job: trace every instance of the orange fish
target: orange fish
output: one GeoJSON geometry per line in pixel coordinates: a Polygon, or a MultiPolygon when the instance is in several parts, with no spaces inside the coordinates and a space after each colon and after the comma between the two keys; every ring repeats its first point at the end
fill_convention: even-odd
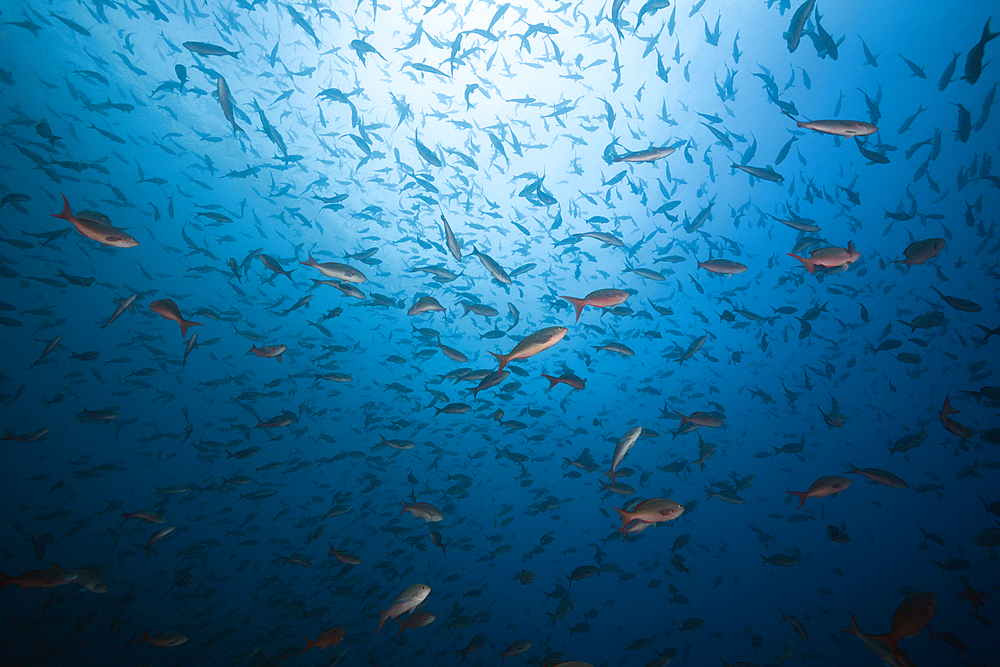
{"type": "Polygon", "coordinates": [[[584,307],[589,305],[604,308],[609,308],[620,304],[627,300],[630,295],[628,292],[616,289],[600,289],[592,292],[582,299],[566,296],[558,297],[569,302],[574,306],[576,314],[576,321],[578,321],[584,307]]]}
{"type": "Polygon", "coordinates": [[[63,210],[59,213],[50,215],[71,222],[79,233],[106,246],[121,248],[131,248],[139,245],[138,241],[123,230],[114,227],[106,222],[95,220],[89,217],[79,218],[73,214],[67,199],[63,194],[63,210]]]}
{"type": "Polygon", "coordinates": [[[0,572],[0,588],[9,585],[15,585],[23,589],[36,588],[49,588],[70,583],[77,578],[77,573],[59,568],[49,568],[49,569],[30,571],[15,577],[0,572]]]}
{"type": "Polygon", "coordinates": [[[160,299],[150,303],[150,310],[164,318],[178,323],[181,329],[182,335],[182,339],[186,338],[187,329],[193,326],[205,326],[201,323],[185,320],[182,316],[176,303],[170,299],[160,299]]]}
{"type": "Polygon", "coordinates": [[[549,386],[547,391],[550,390],[558,384],[562,383],[567,385],[576,390],[581,390],[585,389],[587,379],[582,379],[571,373],[566,373],[561,376],[555,377],[541,373],[541,376],[549,381],[549,386]]]}
{"type": "Polygon", "coordinates": [[[329,647],[338,645],[342,641],[346,634],[347,630],[345,626],[337,626],[320,634],[316,640],[310,640],[303,635],[299,635],[307,641],[307,647],[301,652],[304,652],[310,648],[324,649],[329,647]]]}
{"type": "Polygon", "coordinates": [[[817,266],[825,268],[847,267],[861,257],[860,253],[856,250],[853,241],[848,244],[847,248],[835,247],[820,248],[812,252],[810,258],[805,258],[789,253],[788,256],[795,258],[812,274],[817,266]]]}
{"type": "Polygon", "coordinates": [[[620,530],[624,532],[627,526],[634,521],[647,524],[671,521],[684,513],[684,507],[675,501],[663,498],[652,498],[642,502],[631,511],[615,508],[622,520],[622,526],[620,530]]]}
{"type": "Polygon", "coordinates": [[[830,475],[819,478],[811,485],[807,491],[797,492],[786,489],[787,493],[797,496],[800,502],[797,509],[801,507],[807,499],[813,497],[820,498],[838,494],[847,489],[851,485],[851,480],[842,476],[830,475]]]}

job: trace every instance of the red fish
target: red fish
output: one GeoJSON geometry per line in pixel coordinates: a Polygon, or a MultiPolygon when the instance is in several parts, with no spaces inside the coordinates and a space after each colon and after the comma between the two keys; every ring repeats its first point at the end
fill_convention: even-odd
{"type": "Polygon", "coordinates": [[[849,242],[847,248],[837,247],[828,247],[815,250],[808,259],[789,253],[788,255],[800,261],[811,275],[817,266],[826,268],[847,267],[861,257],[853,242],[849,242]]]}
{"type": "Polygon", "coordinates": [[[324,649],[329,647],[338,645],[345,637],[347,630],[345,626],[338,626],[321,633],[316,640],[310,640],[302,634],[301,636],[307,641],[307,648],[302,651],[312,648],[324,649]]]}
{"type": "Polygon", "coordinates": [[[181,329],[182,335],[182,339],[186,338],[187,329],[193,326],[205,326],[201,323],[185,320],[182,316],[176,303],[170,299],[160,299],[150,303],[150,310],[164,318],[178,323],[181,329]]]}
{"type": "Polygon", "coordinates": [[[548,390],[550,390],[558,384],[566,384],[576,390],[580,390],[585,389],[587,380],[579,377],[571,373],[567,373],[558,377],[554,377],[546,374],[541,374],[541,376],[549,381],[549,385],[548,390]]]}
{"type": "Polygon", "coordinates": [[[604,308],[608,308],[616,306],[627,300],[630,295],[628,292],[616,289],[600,289],[592,292],[582,299],[566,296],[558,297],[569,302],[574,306],[576,314],[576,321],[578,321],[584,307],[589,305],[604,308]]]}
{"type": "Polygon", "coordinates": [[[121,248],[131,248],[139,245],[138,241],[124,231],[106,223],[88,218],[79,218],[73,214],[67,199],[63,194],[63,210],[59,213],[50,215],[71,222],[78,232],[82,235],[106,246],[121,248]]]}
{"type": "Polygon", "coordinates": [[[800,502],[797,509],[801,507],[808,498],[813,497],[820,498],[838,494],[847,489],[851,485],[851,480],[842,476],[831,475],[819,478],[811,485],[807,491],[797,492],[786,489],[787,493],[797,496],[800,502]]]}

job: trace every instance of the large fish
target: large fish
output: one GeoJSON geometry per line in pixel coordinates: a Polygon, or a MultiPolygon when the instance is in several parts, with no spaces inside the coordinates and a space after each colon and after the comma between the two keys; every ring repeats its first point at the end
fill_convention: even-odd
{"type": "Polygon", "coordinates": [[[787,490],[788,494],[794,495],[799,498],[799,503],[798,508],[801,508],[806,500],[813,497],[818,498],[839,494],[850,486],[851,480],[842,476],[834,475],[830,475],[819,478],[810,486],[808,490],[799,492],[787,490]]]}
{"type": "Polygon", "coordinates": [[[619,305],[628,299],[631,293],[621,290],[608,288],[594,291],[583,298],[577,298],[566,296],[560,296],[558,297],[571,303],[574,307],[576,315],[576,321],[579,321],[580,316],[584,307],[589,305],[604,308],[610,308],[619,305]]]}
{"type": "Polygon", "coordinates": [[[309,251],[308,260],[299,264],[309,267],[318,269],[325,276],[349,283],[363,283],[367,281],[367,277],[360,271],[348,265],[334,262],[317,263],[314,259],[309,251]]]}
{"type": "Polygon", "coordinates": [[[982,74],[984,51],[986,44],[998,36],[1000,32],[996,33],[990,33],[990,17],[985,25],[979,42],[971,48],[967,56],[964,68],[964,76],[961,78],[969,82],[970,85],[976,83],[982,74]]]}
{"type": "Polygon", "coordinates": [[[567,327],[546,327],[531,334],[520,341],[510,353],[503,355],[490,352],[499,362],[498,370],[502,371],[509,362],[516,359],[526,359],[545,350],[559,342],[568,332],[567,327]]]}
{"type": "Polygon", "coordinates": [[[856,249],[852,240],[846,248],[838,247],[828,247],[815,250],[808,259],[789,253],[788,255],[800,261],[810,274],[814,272],[816,267],[830,268],[847,267],[861,257],[856,249]]]}
{"type": "Polygon", "coordinates": [[[797,121],[797,127],[808,129],[818,132],[837,136],[850,137],[865,136],[873,134],[879,131],[879,128],[872,124],[867,122],[851,120],[817,120],[797,121]]]}
{"type": "Polygon", "coordinates": [[[799,48],[799,43],[802,39],[802,29],[805,28],[806,22],[812,12],[813,5],[816,5],[816,0],[805,0],[799,7],[792,16],[792,21],[788,26],[788,31],[782,35],[788,43],[788,53],[795,53],[795,49],[799,48]]]}
{"type": "Polygon", "coordinates": [[[62,194],[63,210],[57,214],[50,214],[54,217],[69,221],[81,235],[107,246],[119,248],[130,248],[139,246],[139,242],[123,230],[116,228],[105,222],[92,219],[88,216],[80,217],[74,216],[66,197],[62,194]]]}
{"type": "Polygon", "coordinates": [[[186,333],[189,328],[193,326],[204,326],[202,323],[186,320],[182,316],[176,303],[170,299],[161,299],[151,302],[150,307],[151,311],[158,314],[165,319],[177,322],[181,329],[182,339],[186,337],[186,333]]]}

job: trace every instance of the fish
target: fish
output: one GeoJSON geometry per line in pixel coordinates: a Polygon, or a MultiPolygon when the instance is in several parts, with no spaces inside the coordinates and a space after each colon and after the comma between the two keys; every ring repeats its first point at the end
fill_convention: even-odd
{"type": "Polygon", "coordinates": [[[611,161],[614,163],[622,162],[633,163],[641,163],[652,162],[672,155],[676,150],[674,147],[651,147],[648,149],[626,153],[614,156],[611,161]]]}
{"type": "Polygon", "coordinates": [[[635,506],[634,510],[625,510],[621,508],[614,508],[620,517],[622,522],[620,532],[624,533],[626,527],[635,522],[643,524],[650,524],[668,522],[676,519],[684,513],[685,507],[674,501],[659,497],[645,500],[635,506]]]}
{"type": "Polygon", "coordinates": [[[781,183],[784,181],[784,177],[777,173],[769,166],[765,168],[754,167],[752,166],[738,165],[732,162],[731,168],[743,171],[753,177],[772,182],[781,183]]]}
{"type": "Polygon", "coordinates": [[[814,273],[816,267],[828,268],[841,268],[845,269],[860,258],[860,254],[856,249],[852,240],[846,248],[832,246],[818,249],[813,251],[808,259],[789,253],[788,256],[792,257],[802,263],[803,267],[807,269],[810,274],[814,273]]]}
{"type": "Polygon", "coordinates": [[[945,241],[943,238],[933,238],[911,243],[904,251],[905,259],[899,260],[894,260],[893,263],[903,263],[908,266],[925,264],[929,260],[936,256],[944,249],[945,241]]]}
{"type": "Polygon", "coordinates": [[[380,616],[380,623],[375,634],[379,633],[386,620],[391,618],[394,619],[402,615],[415,609],[425,602],[431,591],[430,585],[422,584],[415,584],[410,586],[400,593],[389,607],[388,609],[379,612],[380,616]]]}
{"type": "Polygon", "coordinates": [[[844,474],[860,474],[867,478],[870,482],[880,484],[891,488],[904,489],[908,489],[909,485],[903,480],[892,473],[880,469],[874,468],[859,469],[849,463],[847,464],[851,469],[844,474]]]}
{"type": "Polygon", "coordinates": [[[195,326],[205,326],[201,323],[184,319],[181,314],[178,306],[172,299],[158,299],[150,303],[150,311],[159,315],[165,319],[173,321],[177,323],[181,329],[182,339],[185,339],[189,328],[195,326]]]}
{"type": "Polygon", "coordinates": [[[717,259],[710,259],[703,262],[696,259],[697,268],[706,270],[711,273],[725,275],[737,275],[747,271],[748,267],[742,263],[731,260],[717,259]]]}
{"type": "Polygon", "coordinates": [[[222,75],[218,75],[217,80],[217,97],[226,119],[233,128],[234,135],[238,133],[246,133],[236,122],[234,114],[234,103],[227,81],[222,75]]]}
{"type": "Polygon", "coordinates": [[[867,136],[878,132],[879,128],[871,123],[853,120],[842,120],[832,119],[830,120],[818,120],[796,121],[797,127],[802,128],[809,129],[819,133],[845,137],[856,137],[867,136]]]}
{"type": "Polygon", "coordinates": [[[208,43],[193,41],[187,41],[182,43],[183,46],[193,53],[204,56],[230,56],[237,60],[241,51],[234,52],[228,50],[223,47],[208,43]]]}
{"type": "Polygon", "coordinates": [[[805,0],[796,10],[792,16],[789,28],[782,36],[786,40],[789,53],[794,53],[800,42],[805,24],[809,17],[812,13],[816,0],[805,0]]]}
{"type": "Polygon", "coordinates": [[[322,275],[344,282],[358,284],[367,282],[367,278],[363,272],[348,265],[335,262],[329,262],[319,263],[314,260],[310,250],[306,262],[299,261],[300,265],[305,266],[319,270],[322,275]]]}
{"type": "Polygon", "coordinates": [[[69,221],[80,234],[105,246],[117,248],[132,248],[140,246],[138,241],[124,230],[114,227],[104,220],[97,220],[83,214],[83,218],[74,216],[66,197],[62,194],[63,208],[61,212],[51,216],[69,221]]]}
{"type": "Polygon", "coordinates": [[[495,280],[503,284],[511,284],[512,280],[506,270],[490,256],[480,252],[473,246],[472,255],[478,258],[483,265],[495,280]]]}
{"type": "Polygon", "coordinates": [[[499,363],[498,371],[503,371],[505,367],[510,361],[529,358],[551,347],[563,339],[568,331],[567,327],[555,326],[541,329],[525,337],[519,341],[512,351],[506,354],[499,354],[489,351],[499,363]]]}
{"type": "Polygon", "coordinates": [[[808,490],[799,492],[786,490],[788,494],[795,495],[799,500],[799,505],[796,507],[800,509],[807,499],[812,498],[821,498],[841,493],[849,487],[851,483],[849,479],[842,476],[834,475],[830,475],[821,477],[811,484],[808,490]]]}
{"type": "Polygon", "coordinates": [[[980,39],[968,52],[964,66],[964,74],[961,78],[966,81],[971,85],[975,84],[981,76],[986,45],[1000,34],[1000,32],[990,32],[990,26],[991,18],[988,18],[984,27],[980,39]]]}
{"type": "Polygon", "coordinates": [[[594,306],[602,308],[611,308],[623,303],[629,298],[630,294],[626,291],[610,288],[593,291],[583,298],[577,298],[566,296],[560,296],[559,298],[567,301],[573,305],[576,315],[576,321],[578,322],[584,306],[594,306]]]}
{"type": "Polygon", "coordinates": [[[605,474],[611,478],[612,485],[616,483],[615,476],[616,470],[623,460],[626,455],[637,441],[643,430],[642,426],[636,426],[631,429],[622,436],[618,441],[615,448],[612,461],[611,469],[605,474]]]}
{"type": "Polygon", "coordinates": [[[279,362],[279,363],[283,361],[283,354],[289,349],[284,345],[264,346],[258,347],[254,344],[244,356],[252,354],[262,358],[276,358],[279,362]]]}

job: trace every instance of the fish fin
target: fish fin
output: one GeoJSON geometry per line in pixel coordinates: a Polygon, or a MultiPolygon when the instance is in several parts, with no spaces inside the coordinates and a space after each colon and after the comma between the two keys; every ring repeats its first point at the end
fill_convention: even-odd
{"type": "Polygon", "coordinates": [[[574,307],[576,315],[576,321],[578,322],[582,312],[583,307],[587,305],[585,299],[581,299],[567,296],[560,296],[559,298],[563,299],[571,303],[574,307]]]}
{"type": "Polygon", "coordinates": [[[857,622],[851,611],[849,613],[851,620],[851,627],[848,629],[838,629],[842,632],[855,635],[861,637],[863,635],[857,622]]]}
{"type": "Polygon", "coordinates": [[[63,208],[61,212],[57,214],[51,214],[51,217],[55,217],[66,220],[72,222],[75,218],[71,210],[71,208],[65,195],[62,195],[63,204],[63,208]]]}
{"type": "Polygon", "coordinates": [[[489,353],[496,358],[499,364],[498,372],[503,370],[509,361],[505,355],[501,355],[490,351],[489,353]]]}
{"type": "Polygon", "coordinates": [[[803,258],[793,254],[789,253],[787,255],[796,259],[802,263],[804,267],[808,269],[810,274],[814,273],[815,265],[811,259],[803,258]]]}
{"type": "Polygon", "coordinates": [[[799,504],[796,509],[801,508],[804,503],[808,498],[808,491],[799,492],[795,492],[790,490],[786,488],[786,493],[794,495],[799,498],[799,504]]]}
{"type": "Polygon", "coordinates": [[[201,323],[192,321],[184,320],[183,319],[178,322],[181,328],[182,334],[182,339],[186,339],[186,334],[188,329],[193,326],[205,326],[201,323]]]}

